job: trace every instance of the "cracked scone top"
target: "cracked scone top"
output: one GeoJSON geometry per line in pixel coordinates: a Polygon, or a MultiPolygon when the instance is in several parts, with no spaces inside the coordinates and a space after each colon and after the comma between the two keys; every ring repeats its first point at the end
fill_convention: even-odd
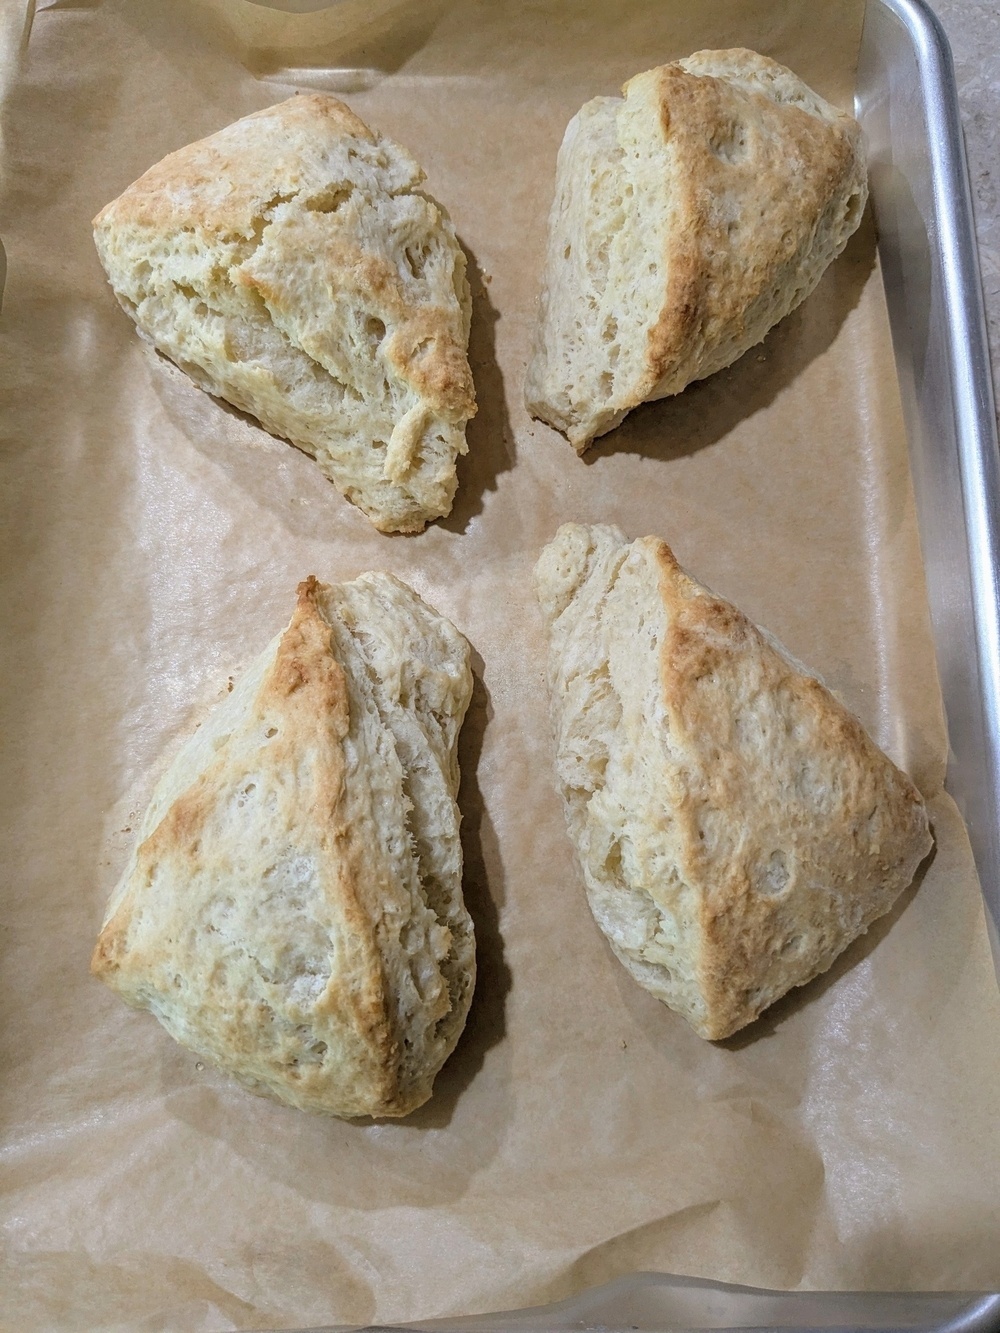
{"type": "Polygon", "coordinates": [[[322,472],[384,532],[413,532],[450,511],[456,488],[456,456],[466,452],[465,426],[476,407],[467,353],[471,308],[465,257],[446,212],[419,188],[425,173],[401,147],[372,131],[335,97],[303,94],[251,115],[162,159],[98,215],[94,224],[96,246],[118,300],[143,333],[201,387],[256,417],[264,427],[313,456],[322,472]]]}

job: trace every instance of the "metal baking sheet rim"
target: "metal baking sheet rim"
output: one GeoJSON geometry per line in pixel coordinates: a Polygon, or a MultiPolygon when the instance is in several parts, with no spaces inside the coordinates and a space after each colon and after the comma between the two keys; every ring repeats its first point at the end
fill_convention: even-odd
{"type": "MultiPolygon", "coordinates": [[[[1000,977],[1000,460],[972,203],[950,46],[941,24],[925,0],[868,0],[859,63],[856,113],[867,131],[872,171],[871,192],[912,463],[931,611],[952,749],[947,784],[966,820],[983,891],[993,957],[1000,977]]],[[[875,1330],[929,1333],[1000,1333],[1000,1293],[905,1293],[775,1292],[669,1275],[637,1272],[550,1306],[404,1325],[397,1328],[493,1333],[503,1330],[730,1330],[875,1330]]],[[[350,1333],[343,1325],[299,1333],[350,1333]]],[[[370,1326],[359,1333],[390,1333],[386,1326],[370,1326]]]]}

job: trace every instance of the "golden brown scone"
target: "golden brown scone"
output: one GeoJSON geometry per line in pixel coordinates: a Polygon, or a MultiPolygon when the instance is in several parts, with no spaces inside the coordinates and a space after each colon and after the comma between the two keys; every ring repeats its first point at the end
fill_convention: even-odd
{"type": "Polygon", "coordinates": [[[591,908],[617,955],[639,983],[680,1014],[706,1039],[723,1039],[752,1021],[781,995],[824,971],[850,942],[893,905],[932,846],[924,804],[914,785],[877,747],[854,717],[768,634],[683,571],[665,543],[651,536],[630,543],[616,527],[567,525],[543,551],[535,571],[537,593],[550,630],[549,679],[557,740],[557,768],[570,835],[579,854],[591,908]]]}
{"type": "Polygon", "coordinates": [[[294,618],[184,746],[156,788],[128,868],[111,899],[91,969],[131,1005],[151,1011],[175,1039],[236,1077],[244,1086],[309,1111],[345,1116],[403,1116],[430,1097],[434,1076],[457,1043],[469,1009],[475,977],[474,931],[462,898],[456,739],[472,692],[468,644],[452,624],[388,574],[372,573],[330,588],[310,578],[300,586],[294,618]]]}
{"type": "Polygon", "coordinates": [[[559,155],[540,308],[525,394],[529,412],[563,432],[580,452],[643,401],[666,397],[734,362],[809,294],[860,222],[867,197],[866,165],[857,121],[821,99],[788,69],[750,50],[706,51],[637,76],[624,85],[624,98],[599,97],[586,104],[569,124],[559,155]]]}
{"type": "Polygon", "coordinates": [[[314,458],[324,474],[384,532],[413,532],[450,511],[456,488],[456,456],[466,452],[465,427],[476,406],[467,354],[471,309],[465,257],[445,210],[419,188],[425,173],[401,147],[372,131],[335,97],[311,93],[256,113],[164,158],[106,207],[94,221],[96,247],[119,301],[143,334],[205,389],[255,416],[267,430],[287,438],[314,458]]]}

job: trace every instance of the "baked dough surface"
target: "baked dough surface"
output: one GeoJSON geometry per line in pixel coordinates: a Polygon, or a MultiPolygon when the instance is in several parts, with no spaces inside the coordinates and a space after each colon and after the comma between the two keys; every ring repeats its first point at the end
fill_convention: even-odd
{"type": "Polygon", "coordinates": [[[230,402],[312,456],[324,474],[384,532],[413,532],[450,511],[457,484],[455,457],[466,452],[465,426],[476,406],[467,353],[472,308],[464,255],[445,210],[420,188],[425,173],[401,147],[372,131],[335,97],[310,93],[256,113],[166,157],[102,210],[93,223],[98,252],[119,302],[145,336],[205,390],[230,402]]]}
{"type": "Polygon", "coordinates": [[[457,741],[472,689],[468,643],[450,623],[390,575],[370,573],[342,586],[302,583],[293,619],[180,751],[154,792],[129,865],[112,899],[93,957],[92,970],[133,1006],[151,1011],[175,1039],[232,1074],[246,1087],[301,1108],[341,1116],[406,1114],[429,1098],[434,1077],[458,1041],[468,1012],[475,979],[475,940],[462,896],[457,741]]]}
{"type": "Polygon", "coordinates": [[[550,634],[548,673],[556,735],[558,780],[593,913],[616,954],[640,984],[686,1018],[701,1036],[719,1040],[747,1025],[783,994],[827,969],[845,947],[891,907],[933,845],[920,793],[822,683],[739,610],[685,574],[665,542],[649,536],[630,543],[618,528],[566,524],[540,555],[534,579],[550,634]]]}
{"type": "Polygon", "coordinates": [[[807,297],[859,224],[867,198],[867,174],[860,128],[854,119],[824,101],[784,66],[749,50],[705,51],[639,75],[625,85],[622,98],[592,99],[569,123],[559,155],[537,326],[524,394],[529,411],[564,433],[581,453],[642,401],[666,397],[734,362],[807,297]]]}

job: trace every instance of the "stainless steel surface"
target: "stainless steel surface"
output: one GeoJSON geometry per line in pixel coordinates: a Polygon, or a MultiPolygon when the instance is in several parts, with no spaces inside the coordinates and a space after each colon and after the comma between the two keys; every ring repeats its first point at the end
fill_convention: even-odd
{"type": "MultiPolygon", "coordinates": [[[[849,1330],[877,1330],[881,1333],[994,1333],[1000,1326],[1000,1296],[930,1293],[903,1294],[774,1292],[640,1272],[554,1305],[471,1318],[461,1318],[406,1325],[407,1329],[440,1330],[444,1333],[538,1333],[542,1330],[637,1330],[641,1333],[683,1333],[687,1330],[726,1330],[730,1333],[753,1329],[814,1330],[845,1333],[849,1330]]],[[[387,1333],[387,1326],[371,1326],[356,1333],[387,1333]]],[[[344,1329],[311,1331],[315,1333],[345,1333],[344,1329]]]]}
{"type": "Polygon", "coordinates": [[[973,199],[973,207],[993,375],[994,399],[1000,399],[1000,114],[1000,7],[995,0],[930,0],[946,32],[951,47],[973,199]]]}
{"type": "Polygon", "coordinates": [[[857,109],[869,141],[873,206],[910,448],[931,609],[952,752],[947,783],[966,820],[984,892],[995,961],[1000,960],[1000,608],[1000,471],[986,334],[968,180],[950,52],[942,28],[923,0],[874,0],[868,7],[859,70],[857,109]]]}

